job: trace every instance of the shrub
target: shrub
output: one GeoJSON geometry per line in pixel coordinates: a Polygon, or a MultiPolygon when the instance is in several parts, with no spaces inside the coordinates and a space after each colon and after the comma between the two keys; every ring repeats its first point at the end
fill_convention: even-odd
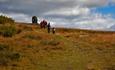
{"type": "Polygon", "coordinates": [[[14,22],[15,21],[11,18],[4,16],[1,15],[0,18],[0,35],[4,36],[5,37],[11,37],[18,32],[16,29],[14,22]]]}
{"type": "Polygon", "coordinates": [[[11,26],[5,25],[1,25],[0,28],[0,34],[5,37],[11,37],[17,33],[17,31],[15,27],[16,26],[10,25],[11,26]]]}
{"type": "Polygon", "coordinates": [[[13,24],[14,22],[15,21],[11,18],[4,16],[1,15],[0,18],[0,24],[4,24],[8,23],[13,24]]]}

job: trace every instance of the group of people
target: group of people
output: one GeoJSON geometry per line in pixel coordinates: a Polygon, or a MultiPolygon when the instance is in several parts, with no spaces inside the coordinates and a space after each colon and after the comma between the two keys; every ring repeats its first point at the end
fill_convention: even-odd
{"type": "MultiPolygon", "coordinates": [[[[52,31],[53,34],[55,34],[55,28],[53,27],[52,29],[50,23],[46,23],[48,22],[45,20],[44,20],[40,22],[40,28],[45,28],[43,29],[47,28],[47,32],[50,33],[52,31]]],[[[37,24],[37,20],[38,21],[36,16],[33,16],[32,18],[32,22],[33,24],[37,24]]]]}
{"type": "Polygon", "coordinates": [[[47,28],[48,33],[50,33],[52,31],[53,34],[55,34],[55,28],[53,27],[52,29],[50,23],[47,24],[47,21],[44,20],[40,22],[40,27],[43,28],[47,28]]]}

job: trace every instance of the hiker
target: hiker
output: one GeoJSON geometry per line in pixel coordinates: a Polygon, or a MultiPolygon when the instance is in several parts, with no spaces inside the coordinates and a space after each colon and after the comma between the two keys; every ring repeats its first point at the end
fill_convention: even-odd
{"type": "Polygon", "coordinates": [[[48,33],[50,33],[50,29],[51,27],[49,22],[47,26],[48,33]]]}
{"type": "Polygon", "coordinates": [[[32,22],[33,24],[37,24],[38,19],[36,18],[38,17],[34,16],[32,18],[32,22]]]}
{"type": "Polygon", "coordinates": [[[52,31],[52,33],[55,34],[55,28],[53,26],[52,31]]]}
{"type": "Polygon", "coordinates": [[[40,22],[40,27],[42,28],[46,28],[47,24],[47,22],[48,21],[44,20],[40,22]]]}

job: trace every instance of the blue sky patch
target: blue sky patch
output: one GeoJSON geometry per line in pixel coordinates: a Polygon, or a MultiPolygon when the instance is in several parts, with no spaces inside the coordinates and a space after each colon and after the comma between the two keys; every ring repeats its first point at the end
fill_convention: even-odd
{"type": "Polygon", "coordinates": [[[111,14],[111,16],[115,18],[115,5],[107,5],[109,6],[105,6],[96,8],[95,12],[100,13],[104,15],[111,14]]]}

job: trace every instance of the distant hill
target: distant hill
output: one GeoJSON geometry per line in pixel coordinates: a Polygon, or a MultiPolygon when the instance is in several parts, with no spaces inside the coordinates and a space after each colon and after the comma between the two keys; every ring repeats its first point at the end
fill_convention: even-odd
{"type": "MultiPolygon", "coordinates": [[[[99,31],[84,30],[76,29],[57,28],[56,29],[56,34],[51,34],[53,33],[48,34],[47,31],[47,29],[42,29],[37,25],[27,24],[15,23],[15,27],[17,32],[10,37],[5,37],[2,35],[0,35],[0,70],[115,70],[115,32],[99,31]]],[[[9,33],[9,30],[8,32],[5,33],[9,33]]]]}

